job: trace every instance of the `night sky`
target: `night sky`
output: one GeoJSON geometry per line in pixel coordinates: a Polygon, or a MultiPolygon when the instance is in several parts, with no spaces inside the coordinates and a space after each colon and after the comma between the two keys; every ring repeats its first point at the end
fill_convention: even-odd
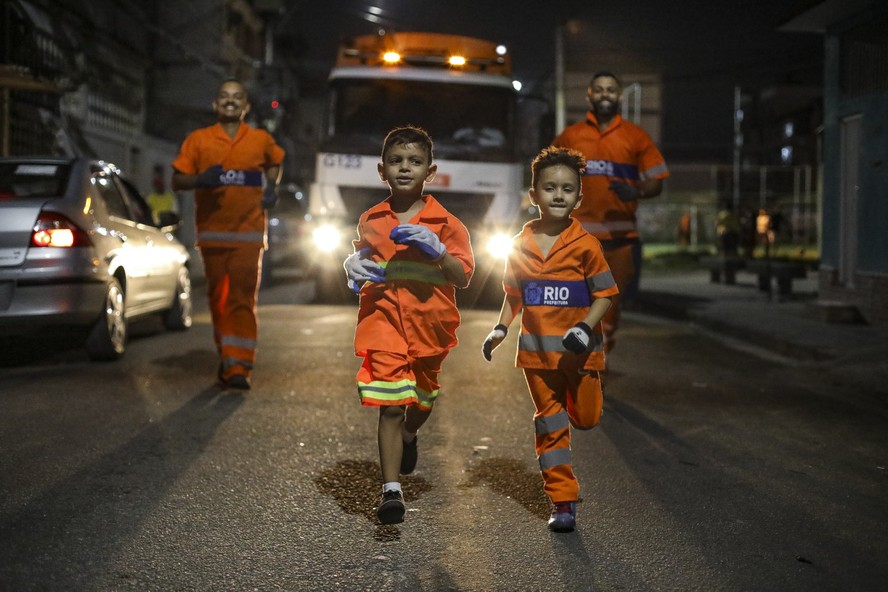
{"type": "Polygon", "coordinates": [[[506,44],[511,49],[515,77],[522,81],[526,92],[535,92],[551,82],[554,66],[555,27],[575,19],[583,20],[584,36],[568,42],[589,51],[589,71],[609,67],[599,62],[607,56],[624,56],[662,75],[664,84],[664,136],[677,143],[705,145],[729,141],[733,86],[738,85],[751,94],[776,83],[821,83],[823,39],[818,35],[779,32],[778,27],[813,2],[809,0],[681,1],[626,0],[619,2],[598,2],[586,0],[510,1],[505,2],[454,0],[443,2],[420,2],[416,0],[342,0],[327,2],[297,1],[280,22],[277,29],[302,45],[302,71],[322,81],[332,64],[338,40],[345,36],[372,33],[379,29],[442,32],[481,37],[506,44]]]}

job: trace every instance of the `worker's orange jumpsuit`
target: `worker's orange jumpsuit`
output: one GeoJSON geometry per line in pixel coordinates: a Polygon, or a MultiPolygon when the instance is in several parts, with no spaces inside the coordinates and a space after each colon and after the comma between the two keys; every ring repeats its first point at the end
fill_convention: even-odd
{"type": "Polygon", "coordinates": [[[218,163],[224,171],[216,187],[195,189],[195,216],[198,246],[203,259],[216,345],[221,357],[221,378],[226,380],[238,373],[250,377],[257,347],[258,327],[256,304],[262,252],[266,245],[266,213],[261,204],[264,169],[281,164],[285,153],[266,131],[252,128],[242,123],[233,140],[219,124],[193,131],[185,140],[172,166],[176,171],[189,175],[195,175],[218,163]]]}
{"type": "Polygon", "coordinates": [[[620,315],[620,298],[632,298],[637,289],[641,263],[641,245],[636,221],[637,200],[623,202],[610,187],[612,181],[621,181],[634,186],[647,179],[666,179],[669,175],[664,158],[645,131],[617,115],[602,134],[595,116],[590,110],[585,121],[569,126],[553,141],[553,145],[578,150],[586,157],[587,165],[582,180],[583,199],[572,215],[582,223],[585,230],[597,238],[601,243],[608,263],[622,295],[616,299],[603,320],[606,351],[610,351],[615,344],[620,315]]]}
{"type": "Polygon", "coordinates": [[[528,222],[516,239],[506,265],[504,288],[508,295],[521,299],[522,311],[516,366],[522,368],[535,406],[536,449],[546,493],[553,503],[578,500],[579,485],[572,469],[570,447],[570,426],[580,429],[591,429],[597,425],[601,417],[603,400],[599,371],[604,369],[605,357],[601,324],[596,324],[588,349],[582,355],[567,351],[561,342],[565,332],[586,317],[593,299],[618,295],[618,289],[607,265],[598,240],[586,233],[576,219],[563,231],[547,256],[543,256],[533,235],[539,220],[528,222]]]}
{"type": "MultiPolygon", "coordinates": [[[[354,344],[356,355],[365,359],[357,375],[358,393],[364,406],[415,405],[426,411],[431,410],[440,388],[438,381],[441,365],[451,348],[457,344],[456,331],[461,320],[455,301],[455,287],[444,276],[438,265],[429,261],[417,248],[397,244],[389,237],[393,228],[400,222],[386,199],[363,214],[358,223],[358,238],[354,243],[355,250],[370,249],[372,259],[385,268],[386,281],[382,283],[367,282],[362,286],[354,344]]],[[[426,194],[423,207],[408,223],[425,225],[435,232],[450,254],[461,262],[469,279],[474,271],[474,260],[468,233],[464,225],[431,196],[426,194]]]]}

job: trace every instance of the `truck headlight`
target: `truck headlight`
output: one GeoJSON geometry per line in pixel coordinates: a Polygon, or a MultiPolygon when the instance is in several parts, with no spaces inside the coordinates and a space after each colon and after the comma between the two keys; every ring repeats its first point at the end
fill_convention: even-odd
{"type": "Polygon", "coordinates": [[[331,253],[337,250],[342,243],[343,238],[339,229],[332,225],[326,224],[315,228],[312,232],[312,236],[314,244],[318,250],[327,253],[331,253]]]}
{"type": "Polygon", "coordinates": [[[486,245],[486,252],[493,258],[501,260],[506,260],[512,248],[512,237],[508,234],[499,232],[494,234],[488,238],[486,245]]]}

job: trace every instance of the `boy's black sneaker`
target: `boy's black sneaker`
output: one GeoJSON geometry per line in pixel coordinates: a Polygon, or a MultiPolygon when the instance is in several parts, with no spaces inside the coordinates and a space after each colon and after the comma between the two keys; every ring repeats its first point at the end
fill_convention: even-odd
{"type": "Polygon", "coordinates": [[[575,529],[576,523],[576,502],[560,502],[555,503],[548,522],[548,526],[551,531],[562,533],[571,532],[575,529]]]}
{"type": "Polygon", "coordinates": [[[410,443],[404,441],[400,469],[400,474],[405,475],[411,474],[415,469],[418,457],[417,443],[418,437],[416,435],[410,443]]]}
{"type": "Polygon", "coordinates": [[[401,491],[397,490],[391,490],[383,493],[381,501],[377,509],[377,516],[380,522],[384,524],[394,524],[402,522],[405,511],[405,507],[401,491]]]}

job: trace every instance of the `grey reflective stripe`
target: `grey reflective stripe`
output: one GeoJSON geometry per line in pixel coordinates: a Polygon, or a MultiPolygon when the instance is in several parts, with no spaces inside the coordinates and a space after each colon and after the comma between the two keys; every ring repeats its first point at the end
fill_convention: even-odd
{"type": "Polygon", "coordinates": [[[256,349],[257,345],[257,340],[253,339],[245,338],[234,336],[224,336],[220,339],[223,346],[231,346],[246,349],[256,349]]]}
{"type": "Polygon", "coordinates": [[[570,448],[560,448],[548,451],[539,456],[539,465],[541,470],[545,470],[560,465],[571,465],[571,453],[570,448]]]}
{"type": "Polygon", "coordinates": [[[602,290],[615,286],[615,281],[610,270],[600,273],[590,277],[586,278],[586,282],[591,292],[602,290]]]}
{"type": "Polygon", "coordinates": [[[668,172],[667,167],[665,163],[661,163],[651,168],[641,172],[641,178],[645,180],[649,179],[668,172]]]}
{"type": "Polygon", "coordinates": [[[408,261],[393,261],[380,263],[385,269],[385,275],[386,281],[393,280],[410,280],[423,282],[433,284],[448,284],[450,283],[444,276],[440,268],[435,265],[418,262],[408,261]]]}
{"type": "Polygon", "coordinates": [[[222,359],[222,366],[226,369],[237,366],[243,367],[249,369],[253,369],[253,364],[251,361],[235,358],[227,357],[222,359]]]}
{"type": "Polygon", "coordinates": [[[197,232],[197,240],[212,241],[233,242],[254,243],[263,242],[266,235],[262,232],[225,232],[214,231],[210,232],[197,232]]]}
{"type": "Polygon", "coordinates": [[[635,225],[634,221],[624,220],[614,221],[604,223],[583,222],[582,225],[585,230],[591,234],[598,232],[628,231],[635,230],[635,225]]]}
{"type": "Polygon", "coordinates": [[[568,427],[569,425],[569,419],[566,411],[562,411],[550,416],[541,416],[534,419],[536,434],[539,435],[550,434],[568,427]]]}
{"type": "MultiPolygon", "coordinates": [[[[562,336],[556,335],[539,335],[523,333],[519,335],[518,345],[518,349],[523,351],[542,352],[563,352],[567,351],[562,344],[562,336]]],[[[593,333],[589,348],[586,349],[589,352],[603,351],[603,336],[597,333],[593,333]]]]}

